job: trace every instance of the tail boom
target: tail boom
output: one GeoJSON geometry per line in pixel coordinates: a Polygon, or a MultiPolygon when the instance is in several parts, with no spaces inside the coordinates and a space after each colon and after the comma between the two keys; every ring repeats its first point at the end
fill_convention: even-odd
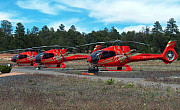
{"type": "Polygon", "coordinates": [[[164,48],[164,52],[161,54],[141,54],[133,56],[130,57],[130,62],[141,61],[151,60],[155,60],[160,59],[158,60],[163,60],[163,61],[165,64],[172,63],[178,56],[175,50],[174,49],[176,41],[169,41],[165,49],[164,48]]]}
{"type": "Polygon", "coordinates": [[[69,56],[65,58],[65,61],[80,60],[85,59],[87,59],[89,55],[72,55],[74,56],[69,56]]]}

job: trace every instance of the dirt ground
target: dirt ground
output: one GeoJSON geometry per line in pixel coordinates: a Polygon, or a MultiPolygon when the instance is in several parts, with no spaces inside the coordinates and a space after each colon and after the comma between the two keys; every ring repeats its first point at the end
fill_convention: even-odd
{"type": "Polygon", "coordinates": [[[10,61],[13,56],[17,54],[0,54],[0,64],[6,63],[4,64],[11,63],[13,62],[10,61]]]}
{"type": "Polygon", "coordinates": [[[0,77],[0,110],[62,110],[66,109],[71,110],[91,109],[98,110],[111,109],[116,110],[114,109],[142,110],[147,109],[147,110],[151,109],[164,110],[178,110],[180,107],[180,93],[169,88],[162,90],[157,84],[156,88],[148,87],[150,86],[135,85],[132,83],[125,84],[121,82],[114,83],[113,80],[104,81],[100,80],[91,80],[87,78],[82,78],[71,76],[66,77],[60,75],[30,74],[23,75],[18,75],[11,77],[0,77]]]}
{"type": "Polygon", "coordinates": [[[10,58],[14,56],[15,55],[17,54],[0,54],[0,58],[10,58]]]}
{"type": "Polygon", "coordinates": [[[10,72],[12,73],[8,73],[2,74],[0,72],[0,77],[12,76],[19,75],[23,75],[28,73],[15,72],[10,72]]]}
{"type": "MultiPolygon", "coordinates": [[[[163,82],[172,83],[174,82],[180,84],[180,61],[174,61],[173,63],[165,65],[162,61],[158,60],[153,60],[151,61],[143,61],[130,63],[127,65],[130,65],[132,69],[132,71],[130,72],[106,72],[104,68],[102,67],[98,68],[101,70],[99,73],[100,76],[109,77],[128,78],[144,78],[150,81],[159,81],[163,82]],[[173,76],[173,80],[172,78],[173,76]]],[[[59,71],[61,72],[71,74],[82,74],[78,71],[81,70],[87,70],[88,66],[86,60],[76,60],[78,61],[73,61],[65,62],[66,66],[67,64],[67,69],[72,69],[75,71],[59,71]]],[[[13,63],[10,61],[8,61],[6,60],[11,58],[16,54],[0,54],[0,63],[13,63]]],[[[6,76],[6,75],[10,76],[13,75],[17,75],[26,74],[24,73],[20,73],[15,72],[8,74],[4,74],[0,75],[0,77],[6,76]]],[[[109,68],[112,69],[117,69],[115,68],[109,68]]]]}
{"type": "MultiPolygon", "coordinates": [[[[120,81],[110,85],[106,83],[113,80],[108,80],[104,81],[100,79],[98,80],[91,80],[87,78],[83,78],[72,76],[54,75],[50,75],[50,71],[45,71],[49,74],[33,74],[25,73],[24,70],[21,72],[15,72],[0,74],[0,110],[19,110],[26,109],[30,110],[47,109],[55,109],[53,110],[62,109],[120,109],[153,109],[166,110],[173,109],[178,110],[180,107],[180,92],[170,88],[163,89],[158,85],[151,87],[148,85],[144,86],[140,84],[129,83],[125,84],[120,81]]],[[[161,61],[149,61],[145,62],[138,62],[130,63],[132,70],[131,72],[118,72],[112,73],[99,72],[104,77],[108,76],[112,78],[119,77],[124,78],[149,78],[148,81],[158,81],[162,79],[154,79],[154,77],[159,78],[163,77],[176,76],[180,76],[180,62],[176,61],[171,64],[166,65],[161,61]]],[[[67,68],[71,68],[79,70],[82,69],[87,69],[88,66],[86,60],[66,62],[67,68]]],[[[8,63],[7,59],[9,59],[14,55],[0,55],[2,63],[8,63]]],[[[162,81],[168,82],[172,82],[172,79],[166,79],[166,78],[162,81]]],[[[180,85],[180,80],[173,81],[180,85]]],[[[75,75],[78,73],[74,71],[75,75]]],[[[66,71],[60,71],[64,73],[66,71]]],[[[69,71],[66,72],[69,73],[69,71]]]]}

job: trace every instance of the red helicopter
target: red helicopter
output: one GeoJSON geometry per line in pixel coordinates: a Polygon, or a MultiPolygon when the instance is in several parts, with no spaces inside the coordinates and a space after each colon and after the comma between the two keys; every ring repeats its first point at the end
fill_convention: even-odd
{"type": "Polygon", "coordinates": [[[109,71],[109,69],[106,67],[117,67],[117,70],[110,70],[112,71],[131,71],[131,67],[126,63],[141,61],[154,60],[162,60],[165,64],[172,63],[178,56],[175,50],[174,49],[176,41],[169,41],[163,53],[161,54],[147,54],[145,53],[141,54],[133,53],[137,50],[130,50],[129,46],[111,46],[103,49],[99,48],[97,51],[93,51],[92,54],[90,54],[86,61],[90,63],[92,67],[90,69],[89,67],[89,72],[91,72],[98,71],[98,67],[101,66],[105,68],[105,69],[109,71]],[[127,68],[124,70],[122,70],[122,66],[123,67],[127,68]]]}
{"type": "MultiPolygon", "coordinates": [[[[59,48],[63,47],[58,45],[54,45],[52,46],[47,46],[35,47],[24,49],[15,49],[18,50],[25,50],[28,52],[24,52],[16,55],[12,57],[11,61],[16,62],[18,65],[23,66],[36,66],[34,67],[40,66],[37,64],[44,65],[48,68],[66,68],[66,65],[62,62],[76,60],[87,59],[88,57],[88,55],[77,55],[67,56],[68,54],[68,50],[66,49],[52,49],[38,54],[38,53],[36,51],[41,51],[40,50],[39,48],[59,48]],[[52,65],[55,65],[55,67],[50,66],[52,65]],[[37,50],[35,51],[33,50],[37,50]]],[[[75,49],[75,47],[69,47],[67,48],[71,48],[75,49]]]]}
{"type": "Polygon", "coordinates": [[[68,50],[66,49],[51,49],[53,50],[46,51],[35,56],[34,60],[33,58],[34,63],[35,61],[34,66],[39,66],[36,64],[44,65],[48,68],[66,68],[66,65],[62,62],[76,60],[87,59],[89,55],[77,55],[67,56],[68,54],[68,50]],[[51,65],[55,65],[55,67],[51,67],[51,65]]]}
{"type": "Polygon", "coordinates": [[[13,62],[16,62],[18,65],[23,66],[33,66],[34,64],[33,60],[36,55],[38,55],[38,53],[34,51],[27,51],[16,55],[11,58],[12,63],[13,62]]]}

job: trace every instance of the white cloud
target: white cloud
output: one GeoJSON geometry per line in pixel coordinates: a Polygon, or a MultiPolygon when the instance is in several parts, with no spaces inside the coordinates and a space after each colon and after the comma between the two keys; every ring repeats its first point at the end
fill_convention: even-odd
{"type": "Polygon", "coordinates": [[[0,20],[10,20],[10,19],[14,17],[12,16],[16,16],[11,13],[0,12],[0,20]]]}
{"type": "MultiPolygon", "coordinates": [[[[55,15],[57,13],[56,10],[56,9],[58,6],[51,6],[48,4],[50,3],[43,0],[32,0],[30,1],[17,1],[17,5],[22,8],[29,9],[34,9],[39,10],[39,11],[44,13],[51,14],[55,15]]],[[[63,6],[59,6],[59,7],[63,8],[63,6]]]]}
{"type": "Polygon", "coordinates": [[[117,29],[120,33],[125,32],[131,31],[140,32],[144,29],[143,28],[145,29],[146,27],[150,28],[150,30],[154,27],[152,25],[150,26],[142,25],[138,25],[136,26],[129,26],[122,29],[118,29],[117,27],[117,29]]]}
{"type": "MultiPolygon", "coordinates": [[[[134,30],[138,32],[143,29],[142,28],[142,27],[146,27],[146,25],[151,25],[156,21],[160,21],[160,22],[162,26],[166,26],[167,22],[170,18],[175,18],[175,20],[179,19],[180,17],[180,6],[179,8],[180,3],[179,0],[125,0],[19,0],[15,3],[20,7],[26,9],[32,9],[37,10],[43,13],[54,15],[58,15],[59,12],[64,11],[74,11],[79,12],[80,9],[82,11],[80,12],[85,12],[89,17],[94,18],[97,20],[92,22],[95,24],[98,20],[98,22],[102,22],[106,24],[116,23],[117,24],[138,24],[138,26],[132,26],[126,27],[122,29],[118,29],[120,32],[125,31],[125,32],[134,30]]],[[[78,31],[82,32],[86,32],[90,31],[85,27],[83,27],[77,22],[81,21],[80,19],[76,18],[74,18],[70,19],[70,17],[75,16],[77,16],[74,14],[69,16],[69,20],[60,20],[49,23],[48,27],[53,27],[57,29],[61,23],[65,25],[67,31],[69,29],[71,25],[75,25],[78,31]]],[[[11,13],[4,13],[4,15],[0,17],[0,19],[4,18],[11,21],[28,22],[32,22],[26,18],[24,18],[20,19],[15,16],[17,15],[11,15],[11,13]]],[[[94,26],[88,26],[92,28],[90,29],[99,30],[94,27],[99,27],[100,26],[92,25],[94,26]]],[[[87,21],[89,19],[87,18],[83,16],[87,21]]],[[[177,21],[177,25],[180,24],[177,21]]],[[[62,17],[64,16],[63,14],[62,17]]],[[[78,17],[80,16],[79,14],[78,17]]]]}
{"type": "Polygon", "coordinates": [[[18,17],[18,14],[14,12],[0,12],[0,16],[1,14],[0,19],[1,20],[7,20],[11,22],[15,22],[18,21],[16,22],[20,21],[19,22],[23,20],[24,19],[26,18],[20,19],[16,18],[18,17]]]}
{"type": "Polygon", "coordinates": [[[0,12],[0,20],[7,20],[13,24],[11,25],[16,25],[17,21],[18,22],[26,23],[33,22],[33,20],[30,20],[25,17],[20,17],[18,13],[16,12],[0,12]]]}
{"type": "Polygon", "coordinates": [[[76,30],[82,33],[83,32],[87,33],[86,34],[90,32],[87,28],[80,26],[75,27],[78,29],[76,30]]]}
{"type": "Polygon", "coordinates": [[[17,5],[21,7],[21,8],[38,10],[43,13],[49,14],[56,15],[61,11],[78,11],[78,13],[80,9],[84,9],[89,11],[88,12],[89,17],[95,18],[100,22],[104,22],[105,24],[112,23],[124,23],[129,22],[145,24],[151,24],[156,21],[160,21],[162,23],[166,23],[169,18],[173,18],[178,19],[180,18],[180,13],[179,0],[160,0],[156,1],[152,0],[104,0],[24,0],[19,0],[18,2],[17,0],[17,5]]]}
{"type": "Polygon", "coordinates": [[[80,21],[78,18],[74,18],[67,20],[63,20],[52,22],[47,26],[52,27],[56,30],[59,28],[60,24],[66,25],[65,26],[65,30],[68,30],[69,29],[71,25],[75,24],[80,21]]]}
{"type": "Polygon", "coordinates": [[[66,25],[65,26],[65,30],[69,30],[69,29],[72,25],[76,25],[75,26],[77,30],[77,31],[82,32],[88,32],[88,29],[80,26],[78,24],[79,20],[80,22],[81,20],[77,18],[73,18],[68,20],[63,20],[52,22],[48,24],[49,27],[53,27],[55,30],[59,29],[60,24],[66,25]]]}
{"type": "Polygon", "coordinates": [[[176,19],[180,18],[180,8],[178,3],[176,2],[179,0],[160,0],[156,1],[152,0],[113,0],[115,1],[109,0],[63,0],[55,0],[63,3],[72,7],[80,8],[84,9],[89,10],[89,16],[95,18],[99,21],[107,23],[120,22],[130,22],[141,23],[145,24],[154,22],[158,20],[164,23],[170,18],[174,17],[176,19]]]}
{"type": "Polygon", "coordinates": [[[23,1],[25,0],[20,0],[16,2],[17,5],[22,8],[27,9],[31,9],[38,10],[43,13],[54,15],[57,15],[59,11],[63,10],[68,11],[76,11],[69,8],[66,7],[68,6],[62,5],[61,4],[56,2],[55,4],[53,1],[54,0],[29,0],[23,1]]]}

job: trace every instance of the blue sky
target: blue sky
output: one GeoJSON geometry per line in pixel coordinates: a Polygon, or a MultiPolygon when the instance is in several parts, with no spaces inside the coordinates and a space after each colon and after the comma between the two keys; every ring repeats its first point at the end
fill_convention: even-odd
{"type": "Polygon", "coordinates": [[[20,22],[24,25],[26,29],[28,28],[31,30],[33,26],[37,26],[41,29],[46,24],[49,28],[52,27],[56,30],[61,23],[65,25],[65,29],[68,30],[71,25],[75,25],[78,31],[87,33],[93,30],[97,31],[105,28],[106,26],[109,30],[113,26],[120,32],[125,31],[125,32],[133,30],[138,31],[147,26],[152,28],[155,21],[159,21],[161,25],[165,28],[168,20],[171,18],[175,18],[179,27],[180,25],[180,0],[0,0],[0,20],[8,20],[12,23],[15,29],[16,23],[20,22]]]}

